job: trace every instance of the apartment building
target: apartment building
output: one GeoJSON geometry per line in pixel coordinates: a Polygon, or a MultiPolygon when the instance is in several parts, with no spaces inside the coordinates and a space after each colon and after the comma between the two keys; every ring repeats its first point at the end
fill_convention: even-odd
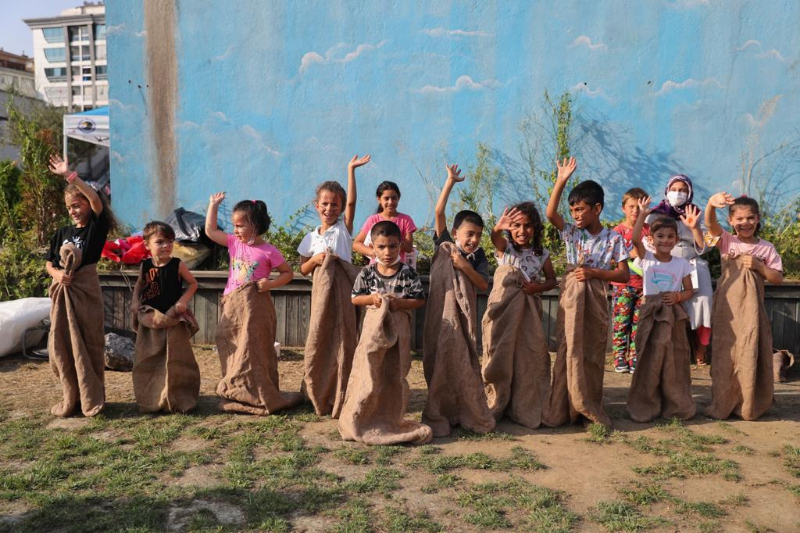
{"type": "Polygon", "coordinates": [[[58,16],[46,18],[28,19],[24,21],[32,30],[33,36],[36,90],[42,99],[55,106],[66,107],[69,112],[82,111],[108,105],[108,87],[106,41],[105,8],[102,2],[84,2],[83,6],[65,10],[58,16]]]}

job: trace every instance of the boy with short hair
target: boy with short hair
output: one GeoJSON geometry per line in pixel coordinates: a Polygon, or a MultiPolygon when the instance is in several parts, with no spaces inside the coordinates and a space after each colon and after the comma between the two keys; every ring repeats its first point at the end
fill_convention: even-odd
{"type": "MultiPolygon", "coordinates": [[[[639,267],[635,265],[632,259],[638,257],[633,242],[633,229],[640,214],[639,201],[649,196],[642,188],[632,188],[625,192],[622,199],[622,210],[625,216],[624,220],[613,229],[622,236],[626,247],[631,257],[628,261],[628,265],[631,272],[629,281],[625,284],[612,282],[613,321],[612,348],[616,373],[622,373],[629,372],[634,373],[637,361],[637,356],[635,339],[639,318],[640,309],[643,302],[643,283],[639,267]]],[[[645,224],[642,231],[642,238],[649,236],[649,226],[645,224]]]]}
{"type": "Polygon", "coordinates": [[[565,185],[576,168],[576,159],[557,161],[558,175],[546,211],[548,219],[559,231],[564,242],[570,270],[565,274],[561,285],[558,320],[559,345],[551,382],[551,394],[548,409],[542,419],[545,424],[552,427],[575,421],[582,416],[594,422],[610,426],[611,422],[603,407],[602,390],[609,314],[606,296],[606,283],[611,282],[627,283],[629,278],[628,259],[629,255],[621,235],[603,226],[599,218],[604,205],[604,191],[600,185],[590,180],[579,183],[569,194],[569,209],[575,224],[566,223],[557,210],[565,185]]]}
{"type": "Polygon", "coordinates": [[[352,369],[338,426],[342,439],[359,441],[372,445],[383,445],[403,443],[423,444],[431,441],[432,433],[430,426],[404,420],[409,394],[409,388],[406,377],[410,369],[411,311],[423,306],[425,302],[423,288],[418,274],[406,264],[400,261],[401,229],[392,221],[381,221],[374,225],[370,232],[376,263],[363,268],[357,277],[352,292],[352,303],[366,309],[360,340],[354,356],[352,369]]]}
{"type": "Polygon", "coordinates": [[[476,290],[486,290],[488,286],[488,261],[480,244],[484,223],[479,214],[465,209],[456,214],[451,233],[447,229],[445,212],[448,199],[454,185],[464,180],[457,165],[446,165],[448,176],[435,208],[436,251],[431,264],[429,300],[425,318],[423,367],[428,389],[428,399],[421,419],[432,428],[435,437],[445,437],[451,433],[451,427],[457,425],[478,433],[484,433],[495,429],[495,420],[489,409],[480,368],[480,358],[477,347],[477,319],[476,290]]]}

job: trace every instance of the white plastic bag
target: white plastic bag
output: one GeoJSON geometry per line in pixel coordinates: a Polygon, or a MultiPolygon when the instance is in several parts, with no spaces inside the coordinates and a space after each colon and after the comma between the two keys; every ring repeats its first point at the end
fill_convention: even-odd
{"type": "MultiPolygon", "coordinates": [[[[22,348],[22,336],[25,330],[41,324],[42,320],[49,317],[51,302],[50,298],[26,298],[12,301],[0,302],[0,357],[20,352],[22,348]]],[[[46,332],[31,332],[26,341],[27,346],[33,346],[41,341],[46,332]]]]}

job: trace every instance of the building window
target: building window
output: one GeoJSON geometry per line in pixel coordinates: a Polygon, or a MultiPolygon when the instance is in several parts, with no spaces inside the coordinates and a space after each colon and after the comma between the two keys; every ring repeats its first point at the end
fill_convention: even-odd
{"type": "Polygon", "coordinates": [[[106,25],[104,24],[96,24],[95,27],[95,40],[105,40],[106,38],[106,25]]]}
{"type": "Polygon", "coordinates": [[[74,26],[69,28],[70,41],[89,41],[88,26],[74,26]]]}
{"type": "Polygon", "coordinates": [[[65,48],[61,47],[62,48],[45,48],[44,50],[45,56],[48,61],[53,62],[65,61],[65,48]]]}
{"type": "Polygon", "coordinates": [[[45,75],[49,81],[65,81],[67,76],[67,67],[58,67],[56,68],[45,68],[45,75]]]}
{"type": "Polygon", "coordinates": [[[106,45],[102,44],[96,44],[95,47],[95,59],[98,60],[102,60],[106,59],[106,45]]]}
{"type": "Polygon", "coordinates": [[[73,86],[72,89],[72,95],[75,96],[81,96],[82,94],[82,87],[80,86],[73,86]]]}
{"type": "Polygon", "coordinates": [[[60,43],[64,42],[64,35],[63,28],[44,28],[43,32],[45,40],[49,43],[60,43]]]}
{"type": "Polygon", "coordinates": [[[95,70],[95,74],[96,72],[97,79],[107,79],[107,66],[105,65],[96,65],[95,70]]]}
{"type": "Polygon", "coordinates": [[[87,45],[80,46],[74,45],[70,47],[71,53],[71,61],[88,61],[91,59],[90,54],[90,47],[87,45]]]}

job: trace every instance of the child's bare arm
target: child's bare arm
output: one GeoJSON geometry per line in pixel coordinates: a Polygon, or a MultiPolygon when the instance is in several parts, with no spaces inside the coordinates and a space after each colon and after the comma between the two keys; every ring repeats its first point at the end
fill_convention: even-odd
{"type": "Polygon", "coordinates": [[[582,267],[575,269],[574,273],[578,281],[587,281],[590,279],[599,279],[603,281],[621,283],[628,283],[630,275],[627,261],[622,261],[618,264],[616,269],[611,270],[582,267]]]}
{"type": "Polygon", "coordinates": [[[179,266],[179,275],[186,285],[186,289],[184,293],[175,305],[175,311],[178,313],[185,313],[188,309],[188,303],[194,295],[197,289],[198,285],[196,280],[185,263],[181,262],[179,266]]]}
{"type": "Polygon", "coordinates": [[[275,268],[279,274],[274,280],[267,278],[265,278],[258,280],[257,284],[259,292],[265,292],[278,287],[288,284],[293,278],[293,272],[287,261],[275,268]]]}
{"type": "Polygon", "coordinates": [[[537,281],[533,281],[523,284],[523,290],[528,294],[535,294],[548,291],[554,288],[558,285],[557,279],[550,257],[548,257],[543,265],[542,270],[545,276],[545,280],[542,284],[537,281]]]}
{"type": "Polygon", "coordinates": [[[490,237],[493,244],[501,258],[505,252],[507,241],[503,233],[503,232],[511,229],[511,225],[522,215],[515,207],[510,209],[506,208],[494,227],[491,232],[490,237]]]}
{"type": "Polygon", "coordinates": [[[46,261],[46,270],[49,275],[57,282],[65,286],[69,286],[72,280],[72,276],[66,274],[63,270],[57,269],[54,267],[51,261],[46,261]]]}
{"type": "Polygon", "coordinates": [[[670,291],[661,293],[661,297],[664,304],[669,305],[673,305],[690,300],[694,293],[691,281],[691,275],[686,275],[682,281],[682,291],[670,291]]]}
{"type": "Polygon", "coordinates": [[[79,177],[76,172],[70,171],[68,167],[68,159],[63,159],[57,153],[50,156],[49,167],[50,171],[65,178],[67,182],[76,186],[89,201],[91,209],[97,215],[103,212],[103,205],[96,191],[79,177]]]}
{"type": "Polygon", "coordinates": [[[713,195],[709,200],[704,214],[706,228],[710,235],[717,237],[721,235],[723,231],[717,220],[716,213],[716,209],[723,208],[728,205],[733,204],[734,200],[732,196],[726,192],[721,192],[713,195]]]}
{"type": "Polygon", "coordinates": [[[208,238],[219,245],[227,247],[228,234],[218,228],[217,219],[219,205],[221,204],[225,197],[225,192],[221,192],[210,195],[209,204],[206,217],[205,226],[205,232],[208,238]]]}
{"type": "Polygon", "coordinates": [[[454,251],[451,255],[451,258],[454,268],[463,272],[474,286],[479,290],[484,290],[488,289],[488,281],[479,273],[475,269],[470,262],[461,255],[458,251],[454,251]]]}
{"type": "Polygon", "coordinates": [[[565,222],[563,218],[558,212],[558,207],[565,187],[569,179],[574,172],[577,166],[576,159],[573,157],[568,160],[564,158],[563,162],[557,160],[556,162],[558,171],[557,178],[546,209],[546,215],[548,219],[559,231],[563,230],[565,222]]]}
{"type": "Polygon", "coordinates": [[[352,234],[356,207],[357,193],[355,175],[355,169],[368,163],[371,159],[370,154],[360,158],[355,154],[348,164],[348,182],[346,203],[344,213],[344,221],[348,231],[352,234]]]}
{"type": "Polygon", "coordinates": [[[413,252],[413,237],[414,233],[413,231],[406,234],[403,239],[401,247],[401,252],[409,253],[413,252]]]}
{"type": "Polygon", "coordinates": [[[355,306],[364,307],[371,305],[379,308],[382,303],[382,299],[379,294],[369,294],[356,296],[351,298],[351,301],[355,306]]]}
{"type": "Polygon", "coordinates": [[[353,244],[353,250],[365,256],[370,258],[375,257],[375,253],[371,246],[368,246],[364,244],[366,237],[366,233],[361,230],[355,238],[353,244]]]}
{"type": "Polygon", "coordinates": [[[769,267],[762,261],[756,257],[748,254],[746,254],[741,256],[742,266],[751,270],[761,275],[769,282],[774,285],[781,285],[783,281],[783,273],[780,271],[769,267]]]}
{"type": "Polygon", "coordinates": [[[445,165],[448,175],[445,183],[439,196],[435,209],[435,230],[437,237],[441,236],[447,228],[446,215],[446,206],[452,189],[456,183],[464,181],[465,178],[460,176],[461,170],[459,170],[457,165],[445,165]]]}
{"type": "Polygon", "coordinates": [[[417,309],[423,307],[425,303],[425,299],[411,299],[389,298],[389,304],[390,310],[412,310],[417,309]]]}
{"type": "Polygon", "coordinates": [[[632,242],[638,258],[644,258],[646,251],[641,236],[645,220],[651,211],[650,206],[651,200],[650,196],[642,199],[638,200],[640,211],[639,215],[633,229],[632,238],[632,242]]]}
{"type": "Polygon", "coordinates": [[[300,265],[299,269],[302,274],[306,276],[311,275],[317,267],[322,265],[327,255],[323,252],[310,257],[300,256],[300,265]]]}

